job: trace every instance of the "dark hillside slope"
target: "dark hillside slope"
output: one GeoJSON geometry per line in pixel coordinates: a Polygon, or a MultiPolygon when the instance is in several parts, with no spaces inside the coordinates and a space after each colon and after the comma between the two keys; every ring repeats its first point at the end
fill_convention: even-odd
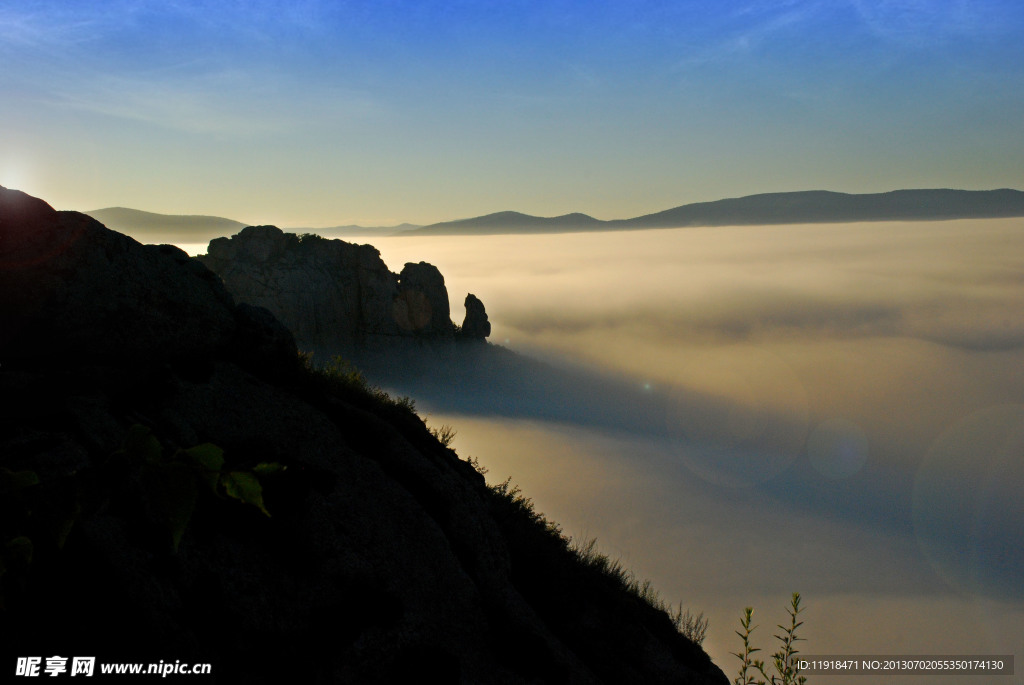
{"type": "Polygon", "coordinates": [[[214,670],[203,682],[391,683],[424,680],[442,683],[727,683],[702,650],[677,633],[670,619],[570,552],[559,532],[517,499],[488,488],[477,471],[434,438],[408,404],[377,394],[349,376],[310,372],[299,360],[291,335],[263,308],[236,304],[213,273],[175,248],[143,246],[76,212],[56,212],[40,200],[0,187],[0,388],[6,408],[0,419],[0,665],[10,670],[17,656],[96,656],[99,662],[210,662],[214,670]]]}

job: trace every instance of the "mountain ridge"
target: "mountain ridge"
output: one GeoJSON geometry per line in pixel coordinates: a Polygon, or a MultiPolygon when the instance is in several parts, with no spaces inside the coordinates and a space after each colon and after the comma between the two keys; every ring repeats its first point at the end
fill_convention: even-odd
{"type": "Polygon", "coordinates": [[[119,232],[144,230],[149,231],[177,231],[185,233],[198,233],[213,230],[240,230],[248,224],[219,216],[193,214],[183,215],[164,214],[123,207],[110,207],[83,212],[108,227],[119,232]]]}
{"type": "Polygon", "coordinates": [[[902,189],[880,193],[854,194],[820,190],[758,194],[709,202],[693,203],[619,222],[609,222],[634,227],[675,227],[693,225],[718,225],[796,223],[842,223],[860,221],[911,220],[937,220],[959,218],[987,218],[1013,216],[1024,216],[1024,192],[1008,189],[977,191],[950,189],[902,189]]]}
{"type": "MultiPolygon", "coordinates": [[[[391,226],[372,227],[350,224],[319,228],[287,227],[289,232],[314,234],[330,238],[381,236],[473,235],[546,233],[739,225],[768,225],[798,223],[841,223],[885,221],[927,221],[981,218],[1024,217],[1024,191],[1008,188],[977,190],[939,189],[900,189],[878,193],[847,193],[825,190],[789,191],[757,194],[691,203],[626,219],[601,220],[579,211],[546,218],[511,210],[423,225],[408,222],[391,226]]],[[[168,215],[121,207],[110,207],[84,213],[112,228],[143,242],[200,242],[237,233],[248,225],[231,219],[207,215],[168,215]]]]}
{"type": "Polygon", "coordinates": [[[846,223],[862,221],[909,220],[942,220],[968,218],[991,218],[1024,216],[1024,191],[1004,188],[980,191],[949,189],[903,189],[877,193],[856,194],[819,190],[766,193],[682,205],[662,211],[626,219],[600,220],[578,212],[549,218],[507,211],[476,217],[437,223],[410,231],[405,235],[430,235],[528,233],[598,230],[621,230],[736,225],[765,225],[795,223],[846,223]]]}

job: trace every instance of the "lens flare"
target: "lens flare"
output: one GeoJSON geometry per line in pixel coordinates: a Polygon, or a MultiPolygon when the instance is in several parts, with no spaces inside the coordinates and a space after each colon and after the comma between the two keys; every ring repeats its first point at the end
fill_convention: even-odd
{"type": "Polygon", "coordinates": [[[825,477],[834,480],[848,478],[861,470],[867,461],[868,455],[868,439],[866,433],[855,423],[846,419],[838,418],[827,420],[821,423],[811,432],[807,442],[807,453],[812,466],[825,477]]]}
{"type": "Polygon", "coordinates": [[[1024,599],[1024,587],[1019,583],[1024,574],[1024,511],[1020,495],[1024,487],[1024,404],[995,406],[976,412],[945,431],[936,441],[918,469],[912,492],[914,530],[919,546],[937,574],[953,587],[964,592],[984,594],[994,591],[1006,593],[1017,599],[1024,599]]]}

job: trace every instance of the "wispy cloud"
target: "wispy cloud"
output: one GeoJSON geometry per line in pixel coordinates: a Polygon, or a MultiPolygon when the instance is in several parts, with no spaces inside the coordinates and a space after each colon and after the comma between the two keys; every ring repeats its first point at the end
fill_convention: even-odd
{"type": "Polygon", "coordinates": [[[97,37],[101,23],[106,20],[99,17],[87,17],[68,11],[55,10],[51,11],[44,11],[38,8],[30,10],[14,7],[0,7],[0,49],[35,50],[67,49],[68,46],[89,41],[97,37]]]}
{"type": "Polygon", "coordinates": [[[224,94],[226,85],[229,92],[237,92],[237,76],[229,74],[209,74],[189,81],[169,80],[149,80],[117,75],[102,75],[78,86],[70,84],[53,94],[55,101],[63,106],[116,118],[142,122],[165,128],[198,133],[230,133],[236,135],[255,135],[269,133],[276,128],[275,122],[263,112],[246,112],[224,94]]]}
{"type": "Polygon", "coordinates": [[[176,74],[141,75],[127,74],[98,74],[84,82],[62,84],[52,92],[53,104],[178,131],[247,137],[286,133],[323,125],[335,125],[368,117],[380,111],[380,105],[367,94],[338,88],[298,91],[280,74],[259,74],[243,70],[213,70],[190,75],[176,74]]]}
{"type": "Polygon", "coordinates": [[[51,1],[0,7],[0,43],[25,48],[59,47],[66,50],[78,44],[102,40],[128,29],[157,32],[174,26],[176,31],[186,26],[188,31],[219,36],[226,40],[234,37],[271,40],[283,30],[322,32],[328,5],[310,0],[283,2],[276,0],[254,0],[250,2],[236,2],[228,0],[214,4],[192,0],[108,0],[102,3],[74,3],[51,1]]]}
{"type": "Polygon", "coordinates": [[[1002,20],[1006,4],[987,0],[975,1],[957,0],[852,0],[852,5],[864,26],[878,38],[915,47],[923,47],[947,41],[951,39],[989,35],[1002,30],[1002,20]]]}
{"type": "Polygon", "coordinates": [[[788,0],[781,2],[760,2],[747,4],[728,15],[726,23],[714,38],[693,50],[676,64],[683,69],[719,62],[743,58],[778,39],[779,34],[798,28],[821,14],[824,9],[820,4],[801,0],[788,0]]]}
{"type": "Polygon", "coordinates": [[[154,3],[140,0],[92,6],[35,4],[30,8],[0,8],[0,55],[8,53],[8,65],[17,65],[0,76],[7,84],[19,84],[38,105],[97,114],[183,132],[247,137],[286,132],[353,121],[380,112],[380,104],[367,93],[328,82],[322,75],[309,77],[289,63],[276,64],[259,49],[227,49],[223,46],[272,40],[272,33],[286,23],[301,31],[316,22],[310,3],[282,8],[276,3],[262,2],[251,7],[219,6],[216,12],[196,2],[154,3]],[[163,20],[184,22],[181,38],[160,39],[170,30],[163,20]],[[149,49],[137,52],[140,36],[151,34],[149,49]]]}

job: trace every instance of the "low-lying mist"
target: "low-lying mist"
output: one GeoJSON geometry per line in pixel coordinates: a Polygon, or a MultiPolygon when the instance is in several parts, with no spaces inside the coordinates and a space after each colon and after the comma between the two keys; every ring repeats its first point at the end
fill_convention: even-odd
{"type": "MultiPolygon", "coordinates": [[[[563,391],[542,371],[519,370],[513,384],[495,382],[491,395],[514,392],[524,398],[506,401],[490,396],[485,384],[446,394],[443,384],[419,399],[432,424],[449,423],[459,432],[454,447],[489,467],[491,481],[511,476],[568,534],[597,537],[602,547],[653,580],[669,600],[679,599],[713,618],[707,648],[728,673],[734,660],[728,653],[743,605],[755,603],[763,626],[774,626],[792,589],[806,593],[805,653],[1011,653],[1024,626],[1024,220],[695,228],[528,236],[380,238],[375,243],[392,270],[408,261],[428,261],[440,267],[452,298],[453,319],[460,316],[465,292],[473,292],[488,306],[493,341],[563,369],[561,378],[579,378],[579,392],[563,391]]],[[[759,646],[770,649],[771,630],[763,627],[759,646]]]]}

